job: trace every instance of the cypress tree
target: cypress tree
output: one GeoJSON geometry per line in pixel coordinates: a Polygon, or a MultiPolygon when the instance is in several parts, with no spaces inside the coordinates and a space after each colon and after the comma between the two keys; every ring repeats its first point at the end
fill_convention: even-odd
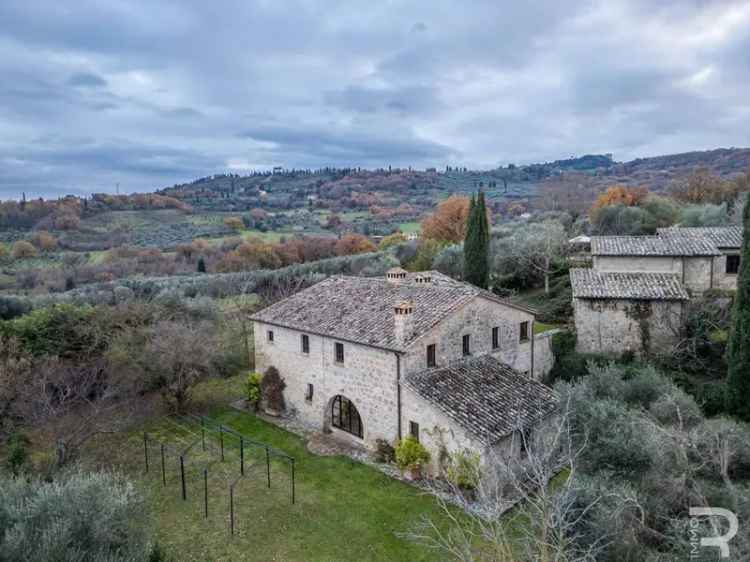
{"type": "Polygon", "coordinates": [[[464,245],[464,279],[468,282],[485,289],[489,286],[489,246],[490,236],[484,193],[480,191],[477,197],[472,196],[467,222],[466,235],[464,245]]]}
{"type": "Polygon", "coordinates": [[[727,404],[729,412],[746,421],[750,421],[750,198],[747,199],[743,214],[743,244],[741,254],[741,260],[737,283],[737,289],[732,316],[732,327],[728,347],[728,356],[727,404]]]}

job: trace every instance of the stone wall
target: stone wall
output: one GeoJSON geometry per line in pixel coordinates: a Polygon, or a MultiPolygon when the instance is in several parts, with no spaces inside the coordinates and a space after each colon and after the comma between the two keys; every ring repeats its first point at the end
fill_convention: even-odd
{"type": "Polygon", "coordinates": [[[639,301],[604,299],[599,300],[575,298],[574,303],[574,313],[577,336],[577,351],[581,353],[609,353],[618,354],[628,351],[639,353],[644,351],[644,339],[649,352],[669,352],[679,340],[684,320],[684,311],[685,303],[681,301],[639,301]]]}
{"type": "Polygon", "coordinates": [[[593,256],[593,268],[599,271],[608,272],[642,272],[671,273],[678,274],[681,278],[683,270],[683,263],[681,257],[664,257],[658,256],[654,257],[634,256],[593,256]]]}
{"type": "Polygon", "coordinates": [[[738,255],[739,251],[734,250],[732,251],[726,251],[720,256],[714,257],[714,275],[713,288],[725,290],[736,290],[737,286],[737,274],[726,274],[726,267],[727,255],[738,255]]]}
{"type": "Polygon", "coordinates": [[[479,297],[469,302],[412,343],[405,356],[402,367],[402,375],[426,369],[427,345],[436,344],[436,359],[438,367],[463,358],[462,338],[464,334],[470,334],[470,347],[472,355],[491,354],[499,360],[519,371],[530,373],[532,360],[533,314],[487,299],[479,297]],[[529,340],[520,342],[520,324],[525,321],[529,322],[529,340]],[[499,327],[499,349],[492,350],[492,327],[499,327]]]}
{"type": "MultiPolygon", "coordinates": [[[[330,426],[331,402],[336,395],[342,395],[352,401],[361,416],[365,443],[372,444],[378,437],[393,441],[397,436],[397,401],[396,356],[393,352],[343,341],[345,358],[343,365],[334,360],[334,343],[341,340],[309,334],[309,354],[301,353],[301,332],[255,321],[254,331],[256,362],[256,369],[261,373],[271,364],[277,368],[287,384],[284,395],[288,408],[304,423],[318,429],[330,426]],[[313,384],[313,398],[309,401],[305,399],[308,383],[313,384]],[[268,342],[267,330],[274,330],[274,342],[268,342]]],[[[346,439],[360,440],[334,428],[329,428],[346,439]]]]}
{"type": "Polygon", "coordinates": [[[554,365],[555,359],[552,347],[552,336],[562,330],[550,330],[534,336],[534,370],[533,375],[535,380],[544,381],[546,375],[550,372],[554,365]]]}
{"type": "Polygon", "coordinates": [[[404,437],[409,434],[410,422],[415,422],[419,424],[419,440],[423,444],[430,454],[431,458],[427,472],[432,475],[440,475],[440,460],[441,454],[467,450],[481,454],[485,447],[479,441],[452,420],[440,410],[425,400],[409,388],[404,387],[402,393],[402,424],[404,437]]]}
{"type": "Polygon", "coordinates": [[[720,259],[708,256],[688,257],[668,257],[656,256],[652,257],[634,256],[594,256],[593,261],[594,269],[605,272],[636,272],[659,273],[670,273],[678,275],[681,282],[693,293],[699,295],[712,287],[712,263],[713,265],[713,281],[717,279],[717,267],[721,267],[718,271],[725,272],[725,263],[718,265],[715,260],[720,259]]]}
{"type": "Polygon", "coordinates": [[[686,288],[693,294],[701,294],[705,291],[711,289],[712,279],[712,269],[714,257],[684,257],[684,269],[683,282],[686,288]]]}

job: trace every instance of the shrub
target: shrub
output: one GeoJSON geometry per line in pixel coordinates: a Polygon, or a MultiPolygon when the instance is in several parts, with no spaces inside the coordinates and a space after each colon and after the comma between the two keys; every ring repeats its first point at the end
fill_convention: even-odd
{"type": "Polygon", "coordinates": [[[22,434],[14,433],[9,440],[8,447],[7,467],[14,476],[18,476],[28,459],[28,454],[27,447],[29,443],[28,438],[22,434]]]}
{"type": "Polygon", "coordinates": [[[412,436],[408,436],[398,442],[395,448],[395,458],[397,466],[402,470],[409,469],[413,469],[429,462],[430,458],[429,452],[425,449],[423,445],[412,436]]]}
{"type": "Polygon", "coordinates": [[[283,394],[283,390],[286,388],[286,384],[275,367],[270,366],[266,371],[261,380],[260,386],[262,398],[268,408],[278,411],[283,411],[285,408],[285,402],[283,394]]]}
{"type": "Polygon", "coordinates": [[[33,245],[41,251],[44,252],[48,252],[52,251],[56,249],[58,244],[57,239],[48,232],[44,231],[38,231],[33,235],[32,240],[33,245]]]}
{"type": "Polygon", "coordinates": [[[449,482],[462,489],[469,490],[474,490],[478,487],[481,475],[480,468],[480,454],[468,451],[459,451],[449,455],[446,465],[446,477],[449,482]]]}
{"type": "Polygon", "coordinates": [[[395,461],[395,449],[386,439],[376,439],[373,457],[376,462],[385,463],[390,463],[395,461]]]}
{"type": "Polygon", "coordinates": [[[703,420],[703,415],[700,408],[694,399],[682,390],[678,388],[672,388],[665,393],[653,402],[650,407],[650,412],[661,424],[668,425],[681,425],[686,428],[693,426],[703,420]]]}
{"type": "Polygon", "coordinates": [[[246,400],[254,406],[257,405],[261,397],[261,385],[262,375],[256,372],[252,372],[247,375],[244,387],[246,400]]]}
{"type": "Polygon", "coordinates": [[[551,341],[552,351],[555,358],[554,366],[548,375],[549,381],[572,381],[588,375],[590,365],[602,366],[611,361],[613,357],[602,354],[580,354],[575,351],[576,337],[575,332],[561,331],[552,336],[551,341]]]}
{"type": "Polygon", "coordinates": [[[0,243],[0,259],[4,258],[8,253],[7,247],[2,243],[0,243]]]}
{"type": "Polygon", "coordinates": [[[90,473],[76,471],[58,476],[55,481],[49,482],[33,479],[0,477],[0,556],[4,560],[43,560],[53,562],[72,560],[83,562],[107,561],[116,562],[148,559],[149,549],[144,505],[133,484],[117,475],[102,472],[90,473]]]}
{"type": "Polygon", "coordinates": [[[24,240],[19,240],[13,244],[11,251],[11,256],[15,259],[22,259],[35,257],[37,255],[37,251],[35,247],[29,242],[24,240]]]}

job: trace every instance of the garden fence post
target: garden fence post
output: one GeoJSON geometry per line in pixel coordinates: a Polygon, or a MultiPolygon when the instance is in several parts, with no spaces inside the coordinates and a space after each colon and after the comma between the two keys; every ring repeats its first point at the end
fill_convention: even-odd
{"type": "Polygon", "coordinates": [[[220,441],[221,457],[221,461],[224,462],[224,447],[223,430],[223,426],[219,425],[220,431],[220,441]]]}
{"type": "Polygon", "coordinates": [[[268,486],[270,489],[271,485],[270,464],[270,459],[269,448],[267,444],[265,447],[266,456],[267,470],[267,480],[268,486]]]}
{"type": "Polygon", "coordinates": [[[166,479],[165,458],[165,447],[163,443],[161,443],[160,446],[161,457],[162,477],[163,481],[163,485],[166,486],[166,479]]]}
{"type": "Polygon", "coordinates": [[[291,460],[291,480],[292,504],[296,503],[295,502],[295,461],[293,457],[291,460]]]}
{"type": "Polygon", "coordinates": [[[180,465],[181,479],[182,499],[186,501],[186,485],[185,478],[184,463],[184,459],[183,455],[180,455],[180,465]]]}
{"type": "Polygon", "coordinates": [[[208,469],[204,467],[204,510],[205,518],[208,519],[208,469]]]}
{"type": "Polygon", "coordinates": [[[148,437],[146,432],[145,431],[143,436],[144,440],[144,446],[145,466],[145,470],[147,474],[149,470],[148,448],[148,437]]]}
{"type": "Polygon", "coordinates": [[[201,416],[201,429],[202,445],[202,449],[205,453],[206,448],[205,439],[205,429],[204,420],[201,416]]]}
{"type": "Polygon", "coordinates": [[[240,436],[240,454],[241,474],[244,475],[244,438],[240,436]]]}
{"type": "Polygon", "coordinates": [[[232,535],[234,535],[234,513],[233,494],[234,484],[230,485],[230,530],[232,535]]]}

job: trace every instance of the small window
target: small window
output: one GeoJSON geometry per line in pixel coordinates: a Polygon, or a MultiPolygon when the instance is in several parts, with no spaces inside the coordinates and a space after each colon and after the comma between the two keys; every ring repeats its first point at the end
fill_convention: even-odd
{"type": "Polygon", "coordinates": [[[499,344],[499,327],[493,327],[492,330],[492,349],[497,349],[500,347],[499,344]]]}
{"type": "Polygon", "coordinates": [[[417,422],[411,421],[409,423],[409,433],[415,440],[419,441],[419,425],[417,422]]]}
{"type": "Polygon", "coordinates": [[[471,335],[467,334],[463,336],[462,346],[463,348],[463,355],[466,356],[470,355],[470,336],[471,335]]]}
{"type": "Polygon", "coordinates": [[[272,330],[268,330],[267,333],[267,340],[270,342],[274,342],[274,333],[272,330]]]}
{"type": "Polygon", "coordinates": [[[313,398],[314,390],[313,384],[309,383],[307,385],[307,389],[306,393],[305,398],[306,401],[311,402],[313,398]]]}
{"type": "Polygon", "coordinates": [[[520,335],[519,339],[522,343],[529,340],[529,321],[525,321],[520,323],[520,335]]]}
{"type": "Polygon", "coordinates": [[[344,363],[344,347],[343,343],[338,343],[337,341],[335,344],[335,361],[338,363],[344,363]]]}
{"type": "Polygon", "coordinates": [[[302,353],[307,354],[309,354],[309,336],[305,334],[301,335],[301,349],[302,353]]]}
{"type": "Polygon", "coordinates": [[[428,368],[435,367],[436,365],[436,344],[431,344],[427,346],[427,357],[426,359],[428,368]]]}
{"type": "Polygon", "coordinates": [[[726,274],[738,274],[740,265],[740,255],[728,255],[726,259],[726,274]]]}

